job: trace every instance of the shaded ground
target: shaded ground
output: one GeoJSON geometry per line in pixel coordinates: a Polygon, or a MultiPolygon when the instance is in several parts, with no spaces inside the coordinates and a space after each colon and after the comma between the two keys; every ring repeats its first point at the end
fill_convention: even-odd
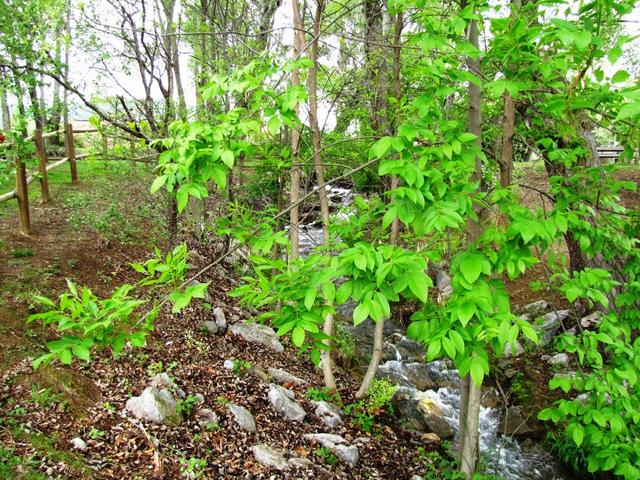
{"type": "MultiPolygon", "coordinates": [[[[331,431],[351,440],[362,437],[360,466],[352,472],[326,458],[320,450],[302,440],[302,434],[328,431],[315,416],[306,395],[307,387],[322,387],[322,380],[311,363],[290,349],[278,355],[229,337],[210,336],[201,329],[201,321],[210,317],[211,306],[222,306],[230,320],[247,316],[225,293],[234,286],[232,266],[216,268],[205,280],[211,280],[212,305],[197,304],[178,315],[162,312],[146,347],[127,351],[118,359],[103,351],[88,365],[60,366],[55,364],[33,372],[30,360],[45,352],[51,333],[36,324],[24,324],[29,313],[36,311],[32,294],[44,294],[52,298],[66,288],[65,277],[88,286],[99,295],[107,295],[116,285],[137,280],[128,263],[146,258],[155,242],[161,241],[162,213],[153,208],[148,192],[148,172],[125,176],[118,167],[84,164],[80,171],[81,184],[74,186],[51,182],[53,203],[41,206],[35,194],[32,203],[33,236],[27,238],[18,234],[13,201],[0,206],[0,288],[2,305],[0,315],[0,477],[25,478],[189,478],[189,462],[206,461],[199,478],[274,478],[274,474],[254,462],[250,446],[263,442],[314,460],[315,469],[296,473],[297,478],[389,478],[397,474],[404,478],[424,471],[424,442],[382,418],[369,433],[350,423],[331,431]],[[207,406],[218,413],[221,423],[210,431],[192,417],[177,428],[138,424],[121,415],[127,398],[141,393],[153,374],[166,370],[188,394],[201,393],[207,406]],[[307,380],[310,386],[294,390],[309,414],[304,424],[295,426],[282,420],[267,400],[268,386],[251,376],[239,376],[221,367],[225,359],[241,358],[263,368],[280,367],[307,380]],[[256,434],[241,432],[229,417],[225,405],[229,400],[248,407],[255,416],[259,428],[256,434]],[[74,437],[81,437],[89,444],[86,452],[73,451],[71,441],[74,437]]],[[[343,381],[344,401],[352,400],[346,391],[356,391],[353,384],[343,381]]],[[[213,254],[202,246],[203,260],[213,254]]]]}

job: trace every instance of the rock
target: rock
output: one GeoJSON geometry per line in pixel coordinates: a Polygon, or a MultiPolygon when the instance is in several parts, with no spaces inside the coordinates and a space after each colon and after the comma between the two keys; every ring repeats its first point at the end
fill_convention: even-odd
{"type": "Polygon", "coordinates": [[[218,328],[218,332],[221,334],[225,333],[227,329],[227,322],[225,314],[223,310],[219,307],[215,307],[213,310],[213,314],[215,319],[215,323],[218,328]]]}
{"type": "Polygon", "coordinates": [[[249,432],[256,432],[256,425],[255,420],[253,416],[250,411],[245,408],[234,403],[228,403],[227,406],[228,411],[232,414],[237,425],[242,429],[249,432]]]}
{"type": "Polygon", "coordinates": [[[273,469],[281,471],[289,469],[291,466],[284,457],[282,452],[265,444],[260,444],[252,446],[252,450],[255,460],[262,465],[273,469]]]}
{"type": "Polygon", "coordinates": [[[338,435],[323,433],[317,433],[315,434],[305,434],[303,437],[311,442],[316,442],[331,451],[339,459],[343,461],[353,468],[359,463],[359,452],[357,448],[349,443],[346,439],[338,435]]]}
{"type": "Polygon", "coordinates": [[[545,314],[550,307],[548,303],[544,300],[538,300],[538,301],[531,303],[520,308],[517,312],[521,315],[527,315],[531,318],[537,318],[545,314]]]}
{"type": "Polygon", "coordinates": [[[306,412],[295,400],[293,392],[278,385],[274,384],[270,384],[270,389],[268,395],[269,400],[274,407],[276,411],[283,415],[287,420],[295,422],[302,422],[306,416],[306,412]]]}
{"type": "Polygon", "coordinates": [[[603,313],[599,311],[594,311],[594,312],[584,317],[580,320],[580,324],[582,328],[588,329],[597,326],[601,321],[603,313]]]}
{"type": "Polygon", "coordinates": [[[291,374],[284,370],[276,368],[269,368],[268,372],[272,379],[281,384],[291,384],[299,386],[300,385],[306,385],[307,381],[296,376],[291,374]]]}
{"type": "Polygon", "coordinates": [[[234,361],[229,359],[223,362],[223,368],[230,371],[233,371],[235,367],[234,361]]]}
{"type": "Polygon", "coordinates": [[[215,321],[204,321],[202,324],[205,330],[214,335],[217,335],[219,332],[219,328],[215,321]]]}
{"type": "Polygon", "coordinates": [[[314,464],[313,463],[312,461],[306,458],[300,457],[293,457],[288,460],[288,461],[291,465],[297,468],[305,469],[312,468],[314,464]]]}
{"type": "MultiPolygon", "coordinates": [[[[423,344],[414,340],[407,338],[404,334],[397,332],[390,337],[390,339],[394,346],[396,354],[400,354],[401,359],[410,362],[420,362],[424,361],[426,353],[423,344]]],[[[398,358],[389,358],[398,360],[398,358]]]]}
{"type": "Polygon", "coordinates": [[[197,393],[193,395],[197,404],[201,404],[205,402],[205,398],[203,394],[199,393],[197,393]]]}
{"type": "Polygon", "coordinates": [[[521,355],[525,352],[521,344],[518,340],[515,340],[514,344],[515,348],[515,355],[512,351],[510,342],[507,342],[503,355],[506,358],[516,357],[521,355]]]}
{"type": "Polygon", "coordinates": [[[205,257],[197,251],[195,250],[190,250],[188,253],[189,262],[195,265],[204,265],[207,261],[205,257]]]}
{"type": "Polygon", "coordinates": [[[506,436],[521,437],[531,436],[537,433],[539,433],[528,424],[529,417],[522,412],[522,407],[516,406],[511,406],[506,409],[502,409],[500,413],[500,418],[497,430],[498,433],[506,436]]]}
{"type": "Polygon", "coordinates": [[[316,407],[315,411],[315,415],[319,417],[324,424],[332,428],[333,428],[342,423],[342,419],[341,416],[343,412],[339,407],[329,402],[325,401],[312,401],[311,403],[316,407]]]}
{"type": "Polygon", "coordinates": [[[440,443],[441,441],[440,437],[436,434],[432,432],[428,433],[424,433],[421,437],[424,442],[431,443],[440,443]]]}
{"type": "Polygon", "coordinates": [[[379,366],[376,373],[376,377],[388,379],[392,383],[402,386],[414,388],[422,391],[435,388],[436,384],[431,377],[430,371],[430,367],[423,363],[417,362],[405,363],[393,360],[390,360],[379,366]]]}
{"type": "Polygon", "coordinates": [[[562,323],[569,315],[569,310],[557,310],[557,311],[546,313],[541,319],[537,320],[534,326],[538,332],[540,339],[540,346],[544,346],[550,343],[552,339],[556,334],[562,325],[562,323]]]}
{"type": "Polygon", "coordinates": [[[177,402],[169,390],[165,388],[160,390],[154,387],[147,387],[139,397],[132,397],[126,403],[126,410],[130,412],[137,418],[158,424],[173,425],[177,425],[181,423],[182,419],[182,415],[177,412],[177,402]]]}
{"type": "Polygon", "coordinates": [[[398,387],[392,400],[392,404],[396,412],[402,419],[408,429],[423,432],[431,432],[436,434],[441,438],[445,440],[450,439],[454,437],[454,431],[449,425],[443,417],[443,410],[427,395],[414,388],[402,387],[398,387]]]}
{"type": "Polygon", "coordinates": [[[195,411],[196,416],[202,418],[205,422],[215,424],[219,424],[219,418],[217,414],[213,410],[206,408],[201,408],[195,411]]]}
{"type": "Polygon", "coordinates": [[[564,366],[568,365],[570,359],[569,358],[568,354],[564,353],[559,353],[552,356],[547,360],[549,364],[554,365],[562,365],[564,366]]]}
{"type": "Polygon", "coordinates": [[[150,386],[158,389],[169,388],[177,388],[177,386],[171,377],[165,372],[157,374],[153,377],[151,381],[150,386]]]}
{"type": "Polygon", "coordinates": [[[87,445],[85,441],[78,437],[76,437],[71,440],[72,448],[79,451],[84,451],[87,449],[87,445]]]}
{"type": "Polygon", "coordinates": [[[284,351],[284,347],[276,336],[276,332],[271,328],[267,326],[251,322],[242,322],[230,326],[229,329],[235,335],[240,337],[246,341],[252,343],[256,343],[266,347],[276,352],[280,352],[284,351]]]}
{"type": "Polygon", "coordinates": [[[413,475],[409,480],[423,480],[425,479],[421,476],[417,475],[413,475]]]}
{"type": "Polygon", "coordinates": [[[449,297],[453,291],[451,283],[451,278],[448,272],[444,270],[439,270],[436,274],[436,286],[440,292],[440,295],[445,299],[449,297]]]}

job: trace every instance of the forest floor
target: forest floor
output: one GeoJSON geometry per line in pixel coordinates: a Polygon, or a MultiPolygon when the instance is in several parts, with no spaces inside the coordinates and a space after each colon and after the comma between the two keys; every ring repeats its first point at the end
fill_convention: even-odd
{"type": "MultiPolygon", "coordinates": [[[[36,293],[53,298],[66,289],[65,277],[90,288],[99,296],[107,295],[117,286],[138,280],[129,263],[148,259],[155,245],[163,246],[164,213],[147,190],[152,177],[148,168],[140,165],[132,175],[127,164],[80,161],[80,184],[71,186],[65,176],[51,178],[52,203],[40,205],[35,183],[32,187],[32,236],[19,235],[14,201],[0,204],[0,443],[0,478],[67,478],[74,479],[97,478],[274,478],[274,473],[255,461],[250,447],[261,442],[313,461],[313,469],[292,470],[286,478],[407,478],[435,470],[427,450],[436,448],[419,435],[403,430],[393,418],[380,415],[369,432],[348,421],[330,430],[315,417],[307,395],[310,388],[322,388],[322,378],[308,359],[289,347],[279,354],[229,335],[216,337],[202,330],[202,321],[211,318],[211,307],[221,307],[229,320],[249,316],[227,293],[236,286],[234,265],[224,265],[208,273],[202,281],[210,281],[211,305],[200,302],[175,315],[163,310],[145,348],[127,350],[117,360],[107,351],[98,354],[90,364],[69,366],[51,365],[32,371],[31,360],[46,351],[46,342],[52,339],[51,331],[24,320],[38,309],[32,298],[36,293]],[[211,429],[192,415],[177,427],[137,423],[122,414],[127,399],[142,392],[154,374],[168,372],[184,392],[204,395],[204,405],[215,412],[221,421],[211,429]],[[268,384],[250,375],[223,369],[224,360],[240,359],[262,369],[277,366],[307,381],[307,386],[290,386],[308,414],[304,423],[292,424],[284,421],[267,400],[268,384]],[[361,463],[351,470],[302,438],[302,434],[328,431],[338,434],[358,445],[361,463]],[[241,431],[226,411],[229,401],[246,406],[256,418],[257,433],[241,431]],[[71,441],[78,436],[87,442],[86,451],[73,450],[71,441]]],[[[516,305],[523,305],[542,298],[549,300],[550,292],[532,292],[528,283],[545,277],[542,269],[536,269],[509,287],[516,305]]],[[[545,172],[533,164],[517,172],[539,188],[546,188],[545,172]]],[[[338,372],[343,402],[351,402],[356,381],[347,372],[338,372]]],[[[203,266],[213,256],[211,245],[190,243],[190,249],[199,251],[203,266]]],[[[636,168],[622,171],[622,177],[640,181],[640,172],[636,168]]],[[[638,194],[625,196],[628,206],[638,204],[638,194]]]]}

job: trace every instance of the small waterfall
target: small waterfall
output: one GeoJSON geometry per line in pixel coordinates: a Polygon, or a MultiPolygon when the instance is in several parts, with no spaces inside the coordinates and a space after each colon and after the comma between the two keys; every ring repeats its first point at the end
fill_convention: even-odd
{"type": "MultiPolygon", "coordinates": [[[[570,478],[551,454],[532,441],[526,441],[521,444],[513,438],[498,435],[499,410],[494,408],[480,407],[480,445],[481,457],[488,473],[493,473],[507,480],[566,480],[570,478]]],[[[437,389],[427,390],[423,393],[442,409],[444,419],[458,434],[460,405],[459,384],[459,376],[457,370],[450,367],[449,362],[440,360],[426,364],[437,385],[448,385],[437,389]]],[[[402,369],[397,360],[391,360],[380,366],[384,369],[390,367],[389,363],[393,361],[393,367],[396,371],[402,369]]]]}

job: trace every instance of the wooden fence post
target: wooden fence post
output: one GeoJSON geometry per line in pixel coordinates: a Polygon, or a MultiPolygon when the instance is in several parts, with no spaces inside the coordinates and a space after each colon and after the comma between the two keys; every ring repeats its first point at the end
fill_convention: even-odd
{"type": "Polygon", "coordinates": [[[25,235],[30,235],[31,233],[30,215],[29,211],[28,190],[26,179],[26,169],[24,161],[22,159],[15,157],[16,171],[16,195],[19,211],[19,216],[21,233],[25,235]]]}
{"type": "Polygon", "coordinates": [[[39,129],[34,130],[34,140],[38,162],[38,168],[40,175],[41,194],[43,203],[49,203],[50,199],[47,172],[46,167],[47,159],[42,131],[39,129]]]}
{"type": "Polygon", "coordinates": [[[71,171],[71,178],[73,184],[77,183],[78,179],[77,174],[77,168],[75,155],[75,151],[73,131],[73,127],[70,123],[65,126],[65,144],[66,156],[68,157],[71,171]]]}

